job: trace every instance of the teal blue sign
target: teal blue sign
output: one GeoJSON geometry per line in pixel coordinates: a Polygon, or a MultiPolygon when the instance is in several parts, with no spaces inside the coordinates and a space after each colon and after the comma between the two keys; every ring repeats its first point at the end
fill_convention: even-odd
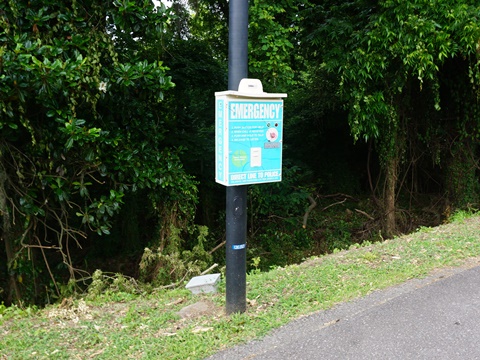
{"type": "Polygon", "coordinates": [[[229,186],[255,184],[281,181],[282,175],[283,116],[283,99],[256,99],[228,96],[228,94],[223,96],[217,96],[216,105],[216,181],[224,185],[229,186]]]}
{"type": "Polygon", "coordinates": [[[282,165],[283,106],[283,101],[231,101],[228,106],[229,130],[228,134],[229,144],[229,185],[235,185],[281,181],[282,165]]]}

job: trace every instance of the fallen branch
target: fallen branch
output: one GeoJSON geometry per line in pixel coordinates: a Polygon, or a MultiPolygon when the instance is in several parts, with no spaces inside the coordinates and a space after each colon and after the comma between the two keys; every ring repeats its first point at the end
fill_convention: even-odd
{"type": "Polygon", "coordinates": [[[308,195],[308,200],[310,201],[310,205],[307,209],[304,215],[303,220],[303,226],[301,226],[305,229],[306,227],[308,218],[311,211],[317,206],[317,202],[315,200],[312,196],[308,195]]]}
{"type": "Polygon", "coordinates": [[[226,241],[223,241],[210,251],[209,250],[209,254],[211,254],[217,250],[221,247],[226,244],[226,241]]]}
{"type": "Polygon", "coordinates": [[[365,216],[371,220],[375,220],[376,219],[367,213],[361,210],[357,209],[355,209],[356,212],[361,214],[365,216]]]}
{"type": "Polygon", "coordinates": [[[324,211],[331,207],[344,203],[347,199],[346,197],[344,200],[331,204],[323,208],[322,211],[324,211]]]}
{"type": "Polygon", "coordinates": [[[170,285],[160,286],[159,289],[166,289],[175,288],[181,285],[190,273],[190,271],[187,271],[185,275],[184,275],[182,279],[174,283],[168,284],[170,285]]]}
{"type": "Polygon", "coordinates": [[[216,268],[217,266],[218,268],[218,263],[213,264],[211,267],[210,267],[202,272],[201,273],[200,275],[204,275],[208,273],[212,270],[216,268]]]}
{"type": "Polygon", "coordinates": [[[341,193],[334,193],[336,194],[323,195],[320,197],[325,198],[341,198],[350,199],[350,200],[355,202],[359,202],[360,200],[350,195],[341,193]]]}

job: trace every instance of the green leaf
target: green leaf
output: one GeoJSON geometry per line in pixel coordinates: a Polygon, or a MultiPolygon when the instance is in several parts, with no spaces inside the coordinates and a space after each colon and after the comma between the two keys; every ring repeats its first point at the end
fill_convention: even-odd
{"type": "Polygon", "coordinates": [[[65,145],[66,149],[68,149],[72,148],[74,141],[73,137],[70,137],[67,141],[65,145]]]}

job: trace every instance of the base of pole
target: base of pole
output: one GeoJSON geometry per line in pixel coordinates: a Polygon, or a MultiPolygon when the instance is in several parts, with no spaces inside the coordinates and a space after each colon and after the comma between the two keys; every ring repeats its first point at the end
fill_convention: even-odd
{"type": "Polygon", "coordinates": [[[246,243],[247,221],[247,186],[234,186],[227,187],[226,194],[227,199],[226,204],[226,314],[241,313],[246,312],[246,243]]]}

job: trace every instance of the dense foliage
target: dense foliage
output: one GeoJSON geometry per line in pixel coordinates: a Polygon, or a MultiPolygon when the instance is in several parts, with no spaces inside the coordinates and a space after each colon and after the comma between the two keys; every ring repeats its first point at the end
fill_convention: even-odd
{"type": "Polygon", "coordinates": [[[165,91],[173,86],[156,49],[162,39],[164,26],[170,17],[166,7],[154,8],[150,1],[133,2],[74,1],[7,1],[0,4],[0,96],[1,112],[0,205],[3,219],[2,231],[9,282],[7,300],[38,296],[51,286],[58,288],[54,267],[62,264],[68,269],[68,278],[75,279],[75,261],[83,261],[78,251],[92,234],[109,234],[113,218],[119,211],[128,193],[136,192],[151,199],[149,207],[170,218],[176,209],[185,216],[193,215],[196,188],[191,178],[184,172],[175,147],[164,147],[167,130],[164,119],[157,115],[165,91]],[[40,271],[50,271],[51,282],[36,282],[40,271]],[[37,265],[43,258],[47,267],[37,265]]]}
{"type": "MultiPolygon", "coordinates": [[[[340,93],[347,103],[350,128],[354,138],[375,139],[381,163],[385,173],[385,188],[383,194],[387,234],[396,233],[395,202],[398,185],[402,176],[401,165],[407,152],[411,156],[418,152],[416,141],[431,143],[447,140],[446,152],[469,143],[469,155],[460,155],[458,161],[463,162],[468,157],[475,157],[476,149],[471,140],[477,139],[479,130],[477,88],[480,82],[478,51],[480,34],[478,21],[480,10],[476,1],[433,1],[429,0],[401,1],[370,1],[360,0],[351,2],[327,1],[313,7],[309,19],[311,32],[307,37],[317,50],[317,58],[324,68],[337,74],[340,93]],[[452,106],[452,102],[459,102],[461,98],[468,104],[468,112],[452,106]],[[454,76],[462,85],[454,89],[450,79],[454,76]],[[445,140],[445,135],[451,131],[455,135],[445,140]],[[423,98],[424,104],[416,102],[417,98],[423,98]]],[[[454,201],[463,202],[462,185],[446,186],[454,201]]],[[[471,164],[463,171],[475,174],[475,167],[471,164]]],[[[442,154],[441,163],[448,154],[442,154]]]]}
{"type": "MultiPolygon", "coordinates": [[[[4,301],[44,302],[66,294],[82,281],[91,282],[90,274],[97,268],[122,272],[154,285],[179,284],[187,277],[225,260],[221,247],[224,237],[224,188],[213,181],[214,119],[213,93],[227,88],[228,0],[174,0],[169,8],[146,0],[125,1],[117,0],[10,0],[0,3],[0,203],[2,243],[0,250],[0,298],[4,301]]],[[[472,0],[356,0],[350,1],[250,0],[249,76],[261,79],[267,92],[285,92],[284,182],[249,188],[248,260],[250,267],[261,269],[301,261],[304,257],[341,248],[366,239],[375,240],[443,221],[456,208],[478,208],[480,189],[478,177],[480,7],[472,0]]]]}

